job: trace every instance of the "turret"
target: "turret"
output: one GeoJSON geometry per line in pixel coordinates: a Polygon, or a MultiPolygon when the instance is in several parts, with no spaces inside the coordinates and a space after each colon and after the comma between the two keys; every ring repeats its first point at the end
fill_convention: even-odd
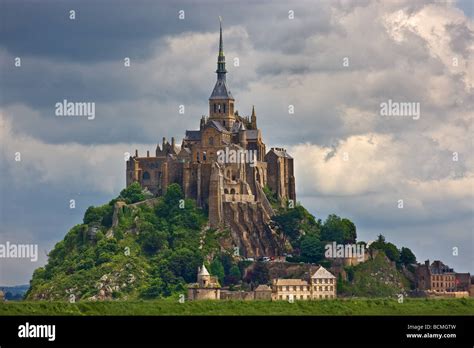
{"type": "Polygon", "coordinates": [[[252,106],[251,123],[251,128],[253,129],[257,129],[257,122],[256,117],[255,110],[254,106],[252,106]]]}

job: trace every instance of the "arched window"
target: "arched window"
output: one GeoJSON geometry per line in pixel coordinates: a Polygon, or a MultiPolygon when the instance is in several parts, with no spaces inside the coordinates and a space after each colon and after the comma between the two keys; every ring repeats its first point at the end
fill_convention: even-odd
{"type": "Polygon", "coordinates": [[[224,189],[224,193],[227,194],[229,193],[229,191],[226,187],[226,189],[224,189]]]}
{"type": "Polygon", "coordinates": [[[150,176],[149,172],[145,171],[142,176],[142,179],[145,180],[150,180],[150,176]]]}
{"type": "Polygon", "coordinates": [[[233,187],[230,191],[231,194],[235,194],[235,190],[233,187]]]}
{"type": "Polygon", "coordinates": [[[209,145],[213,146],[214,145],[214,141],[213,137],[209,137],[208,142],[209,145]]]}

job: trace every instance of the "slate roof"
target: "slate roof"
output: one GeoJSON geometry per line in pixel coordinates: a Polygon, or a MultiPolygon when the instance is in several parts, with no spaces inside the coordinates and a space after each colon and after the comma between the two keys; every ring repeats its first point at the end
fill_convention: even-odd
{"type": "Polygon", "coordinates": [[[226,81],[223,79],[218,79],[211,94],[210,99],[230,99],[234,100],[234,99],[231,93],[226,84],[226,81]]]}
{"type": "Polygon", "coordinates": [[[198,130],[186,130],[185,137],[185,139],[190,140],[200,140],[201,138],[201,132],[198,130]]]}
{"type": "Polygon", "coordinates": [[[232,133],[236,133],[240,131],[241,130],[246,130],[246,128],[243,122],[238,121],[233,124],[231,131],[232,133]]]}
{"type": "Polygon", "coordinates": [[[216,129],[220,132],[228,132],[226,128],[219,122],[214,120],[212,120],[208,122],[208,125],[211,126],[216,129]]]}

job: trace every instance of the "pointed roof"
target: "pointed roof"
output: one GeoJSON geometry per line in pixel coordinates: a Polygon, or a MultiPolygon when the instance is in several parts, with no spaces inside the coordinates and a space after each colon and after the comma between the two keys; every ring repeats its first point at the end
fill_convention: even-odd
{"type": "Polygon", "coordinates": [[[326,278],[330,279],[332,278],[336,278],[333,274],[326,270],[324,267],[320,266],[318,270],[310,277],[313,278],[326,278]]]}
{"type": "Polygon", "coordinates": [[[209,99],[230,99],[234,100],[234,98],[231,92],[226,83],[225,79],[218,79],[215,85],[211,95],[209,99]]]}
{"type": "Polygon", "coordinates": [[[210,275],[204,264],[203,264],[201,268],[199,270],[198,275],[203,276],[210,276],[210,275]]]}
{"type": "Polygon", "coordinates": [[[217,72],[217,80],[215,86],[211,95],[209,99],[230,99],[234,100],[234,99],[229,89],[226,84],[226,75],[227,71],[225,67],[225,58],[223,49],[222,26],[222,22],[221,17],[219,17],[220,23],[219,51],[218,56],[216,74],[217,72]]]}

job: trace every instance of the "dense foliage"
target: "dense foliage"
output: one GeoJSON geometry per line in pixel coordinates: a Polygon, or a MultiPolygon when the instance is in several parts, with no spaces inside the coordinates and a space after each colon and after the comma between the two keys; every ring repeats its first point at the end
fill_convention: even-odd
{"type": "Polygon", "coordinates": [[[88,207],[84,217],[84,223],[73,227],[49,254],[48,264],[34,272],[27,298],[64,299],[80,299],[97,297],[101,290],[115,298],[156,298],[184,292],[186,283],[196,281],[196,270],[203,262],[205,256],[217,252],[219,234],[213,230],[207,230],[203,236],[204,227],[207,221],[205,216],[192,200],[184,200],[180,187],[176,184],[169,186],[166,195],[161,198],[156,198],[153,205],[145,204],[124,207],[118,215],[117,226],[111,228],[114,204],[118,199],[132,204],[146,199],[148,194],[133,184],[120,193],[120,197],[101,207],[88,207]]]}

